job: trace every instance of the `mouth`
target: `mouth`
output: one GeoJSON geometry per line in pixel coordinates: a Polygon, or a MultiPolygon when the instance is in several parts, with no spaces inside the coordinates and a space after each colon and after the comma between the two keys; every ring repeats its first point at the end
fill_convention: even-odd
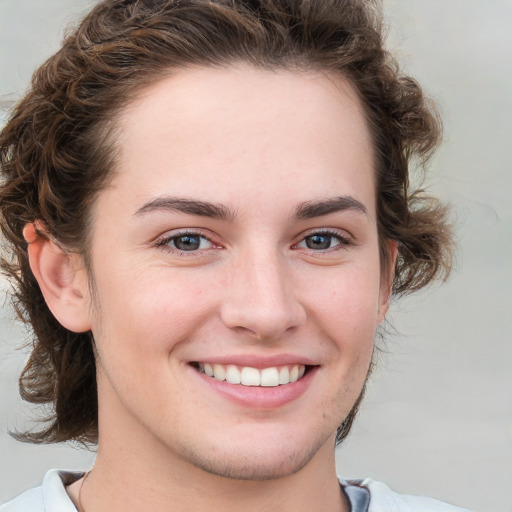
{"type": "Polygon", "coordinates": [[[240,366],[231,364],[225,365],[217,363],[213,364],[205,362],[197,362],[192,364],[198,371],[213,379],[220,381],[225,381],[230,384],[252,387],[265,387],[269,388],[283,386],[299,381],[307,374],[310,369],[309,365],[297,364],[293,364],[278,366],[274,366],[260,369],[247,366],[240,366]]]}

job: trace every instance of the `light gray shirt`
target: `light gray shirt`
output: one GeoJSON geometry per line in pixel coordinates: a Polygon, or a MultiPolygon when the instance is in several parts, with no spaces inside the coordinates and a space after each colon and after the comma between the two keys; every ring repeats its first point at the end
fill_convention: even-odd
{"type": "MultiPolygon", "coordinates": [[[[351,504],[351,512],[470,512],[429,498],[400,495],[390,490],[385,484],[368,479],[358,480],[348,480],[340,479],[340,485],[351,504]]],[[[49,470],[45,476],[42,485],[27,491],[0,507],[0,512],[78,512],[66,492],[66,486],[80,478],[84,473],[59,470],[49,470]]]]}

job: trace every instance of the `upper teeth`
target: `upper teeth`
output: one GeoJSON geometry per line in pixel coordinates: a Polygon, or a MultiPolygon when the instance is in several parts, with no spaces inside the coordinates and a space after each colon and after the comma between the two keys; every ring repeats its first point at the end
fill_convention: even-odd
{"type": "Polygon", "coordinates": [[[305,372],[305,366],[301,364],[290,365],[278,367],[271,367],[260,369],[249,367],[239,367],[235,365],[227,365],[203,363],[199,363],[199,369],[205,374],[218,380],[225,381],[232,384],[241,384],[247,386],[254,386],[273,387],[294,382],[301,378],[305,372]]]}

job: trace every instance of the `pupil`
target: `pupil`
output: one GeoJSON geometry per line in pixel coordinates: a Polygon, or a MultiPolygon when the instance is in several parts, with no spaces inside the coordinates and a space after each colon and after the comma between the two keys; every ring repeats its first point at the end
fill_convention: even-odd
{"type": "Polygon", "coordinates": [[[176,247],[180,250],[187,251],[197,250],[200,246],[200,237],[192,235],[183,235],[176,239],[174,243],[176,247]]]}
{"type": "Polygon", "coordinates": [[[328,249],[331,244],[331,235],[313,235],[307,238],[306,243],[307,247],[311,249],[328,249]]]}

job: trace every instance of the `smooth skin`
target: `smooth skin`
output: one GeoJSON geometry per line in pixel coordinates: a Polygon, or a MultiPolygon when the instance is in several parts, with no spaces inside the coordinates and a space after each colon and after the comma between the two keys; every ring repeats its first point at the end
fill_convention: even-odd
{"type": "MultiPolygon", "coordinates": [[[[381,268],[377,230],[373,143],[357,96],[345,80],[316,73],[261,70],[240,66],[226,69],[197,68],[179,71],[146,88],[125,108],[115,126],[118,155],[112,185],[100,193],[92,209],[91,274],[87,275],[81,257],[64,251],[45,237],[35,237],[34,224],[26,227],[31,263],[50,308],[62,324],[73,330],[92,330],[96,342],[99,403],[99,437],[97,461],[82,490],[82,502],[87,511],[125,510],[180,511],[205,510],[346,511],[335,473],[334,444],[336,429],[354,405],[365,383],[372,356],[376,330],[388,310],[395,246],[389,242],[390,268],[381,268]],[[207,362],[262,368],[297,362],[309,365],[303,381],[274,388],[256,388],[218,382],[198,371],[198,364],[207,362]]],[[[82,481],[68,488],[75,503],[82,481]]]]}

